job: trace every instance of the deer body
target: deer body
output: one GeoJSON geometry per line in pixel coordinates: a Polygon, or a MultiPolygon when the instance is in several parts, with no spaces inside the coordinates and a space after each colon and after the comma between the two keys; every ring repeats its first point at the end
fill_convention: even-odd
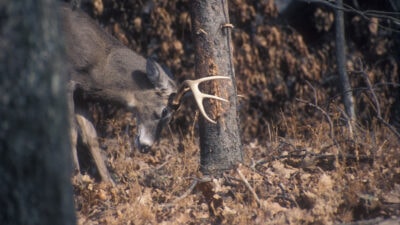
{"type": "Polygon", "coordinates": [[[134,111],[137,121],[137,129],[136,145],[143,151],[148,150],[155,141],[159,138],[162,127],[168,121],[172,112],[178,108],[181,99],[185,92],[192,90],[201,112],[208,121],[215,123],[206,114],[202,105],[203,98],[212,98],[227,101],[216,96],[204,94],[199,91],[198,84],[202,82],[217,79],[231,79],[227,77],[219,76],[208,77],[193,81],[188,80],[183,83],[189,88],[177,88],[174,82],[163,68],[151,59],[146,59],[126,47],[116,39],[104,31],[88,16],[78,9],[73,9],[67,4],[62,4],[60,8],[61,26],[64,38],[67,60],[69,80],[68,87],[69,91],[68,95],[71,118],[71,134],[75,167],[79,172],[79,166],[76,149],[78,132],[91,152],[102,180],[113,182],[100,155],[100,150],[98,146],[96,131],[86,115],[81,113],[74,103],[73,92],[79,88],[88,96],[115,104],[121,105],[129,111],[134,111]]]}
{"type": "MultiPolygon", "coordinates": [[[[156,115],[154,120],[161,118],[162,111],[167,106],[168,98],[171,93],[176,92],[176,87],[174,82],[161,67],[150,59],[146,59],[126,47],[109,34],[105,32],[92,20],[85,14],[77,9],[73,11],[67,4],[61,8],[62,23],[65,39],[67,57],[69,64],[70,81],[73,82],[73,89],[78,88],[83,90],[87,95],[121,105],[128,109],[137,111],[141,121],[147,121],[146,113],[156,115]]],[[[156,137],[144,137],[144,133],[155,133],[157,122],[151,127],[152,131],[148,131],[143,127],[139,139],[139,143],[142,147],[146,145],[150,147],[156,137]]]]}
{"type": "MultiPolygon", "coordinates": [[[[170,113],[165,111],[170,94],[176,91],[175,83],[157,63],[150,59],[146,59],[126,47],[113,37],[101,29],[99,25],[78,9],[71,9],[69,5],[63,3],[60,8],[61,23],[65,44],[69,78],[68,92],[71,114],[79,112],[73,101],[73,94],[75,90],[80,89],[88,96],[122,106],[131,111],[135,111],[137,117],[138,133],[135,144],[142,150],[148,150],[160,134],[162,126],[168,119],[170,113]]],[[[91,137],[96,137],[93,129],[87,127],[92,125],[84,114],[75,119],[73,115],[71,119],[72,127],[73,151],[75,166],[79,171],[79,165],[76,150],[76,144],[77,132],[92,132],[91,137]]],[[[108,172],[100,168],[106,168],[102,159],[94,159],[102,179],[110,179],[108,172]]],[[[93,144],[87,143],[92,148],[93,144]]]]}

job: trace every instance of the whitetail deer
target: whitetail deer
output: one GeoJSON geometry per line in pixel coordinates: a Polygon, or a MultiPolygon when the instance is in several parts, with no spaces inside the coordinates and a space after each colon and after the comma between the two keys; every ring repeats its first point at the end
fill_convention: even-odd
{"type": "Polygon", "coordinates": [[[100,155],[96,132],[92,124],[85,115],[81,113],[74,103],[73,95],[75,90],[81,90],[87,95],[116,104],[121,105],[130,111],[134,111],[137,119],[137,130],[136,145],[142,151],[147,151],[159,137],[162,128],[169,120],[171,113],[177,109],[185,92],[191,89],[202,114],[209,122],[216,123],[205,113],[202,103],[203,98],[213,98],[219,100],[226,101],[225,99],[215,96],[201,93],[198,88],[198,84],[204,81],[219,79],[230,79],[229,77],[221,76],[206,77],[198,80],[186,80],[178,90],[174,82],[163,68],[157,63],[150,59],[146,59],[132,51],[106,32],[88,16],[78,9],[71,9],[69,5],[64,4],[59,8],[62,20],[62,29],[65,41],[69,72],[69,105],[71,113],[71,134],[75,167],[79,172],[79,165],[76,150],[77,134],[79,129],[83,142],[89,147],[102,180],[112,180],[100,155]]]}

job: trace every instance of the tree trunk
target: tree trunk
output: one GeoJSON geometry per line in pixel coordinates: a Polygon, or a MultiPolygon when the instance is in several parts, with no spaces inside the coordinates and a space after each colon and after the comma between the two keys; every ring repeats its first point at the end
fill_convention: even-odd
{"type": "Polygon", "coordinates": [[[345,50],[346,46],[345,41],[345,36],[343,8],[343,0],[337,0],[337,9],[335,9],[335,13],[336,17],[335,16],[336,32],[336,48],[337,64],[341,89],[343,101],[345,108],[345,110],[349,120],[350,129],[352,128],[352,124],[356,119],[354,103],[354,99],[352,95],[352,91],[347,72],[346,67],[346,54],[345,50]]]}
{"type": "Polygon", "coordinates": [[[55,1],[47,0],[17,0],[0,1],[0,11],[2,18],[0,25],[0,161],[0,224],[14,225],[75,224],[75,214],[73,204],[73,194],[70,179],[72,163],[70,159],[67,108],[63,66],[61,46],[58,35],[57,12],[55,8],[55,1]]]}
{"type": "Polygon", "coordinates": [[[196,78],[219,75],[220,76],[229,76],[232,80],[217,80],[208,82],[203,84],[204,92],[216,95],[229,100],[229,104],[215,100],[205,100],[204,105],[208,115],[213,119],[217,121],[217,124],[210,123],[202,117],[199,122],[200,136],[201,160],[201,171],[205,174],[217,174],[225,170],[230,169],[236,164],[243,160],[242,149],[239,131],[238,118],[236,109],[237,101],[236,85],[232,59],[231,37],[228,10],[227,4],[225,0],[193,0],[190,7],[191,11],[192,29],[195,46],[196,63],[195,68],[196,78]]]}

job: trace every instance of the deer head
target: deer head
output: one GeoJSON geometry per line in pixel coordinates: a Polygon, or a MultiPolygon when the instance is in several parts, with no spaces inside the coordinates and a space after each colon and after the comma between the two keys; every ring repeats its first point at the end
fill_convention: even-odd
{"type": "Polygon", "coordinates": [[[203,100],[206,98],[216,99],[221,101],[228,102],[227,100],[217,96],[202,93],[199,89],[199,84],[206,81],[221,79],[230,79],[229,77],[223,76],[214,76],[206,77],[195,80],[185,80],[177,90],[177,93],[173,92],[174,83],[168,77],[159,65],[154,62],[148,60],[147,71],[147,75],[159,92],[159,97],[158,101],[153,101],[154,104],[148,104],[142,112],[138,108],[137,124],[138,122],[138,134],[135,140],[137,145],[142,152],[148,151],[154,142],[159,139],[162,129],[170,120],[172,114],[179,108],[183,96],[189,91],[191,91],[198,107],[201,113],[207,121],[215,124],[216,122],[209,117],[205,111],[203,104],[203,100]]]}
{"type": "Polygon", "coordinates": [[[146,73],[148,80],[152,83],[153,87],[150,91],[137,92],[135,97],[137,102],[134,107],[136,112],[137,125],[138,127],[137,134],[135,141],[136,146],[143,152],[147,152],[153,144],[153,143],[159,139],[162,129],[169,121],[173,110],[168,105],[169,99],[172,94],[176,92],[176,87],[174,81],[171,79],[169,74],[157,63],[150,59],[147,59],[146,66],[146,73]]]}
{"type": "Polygon", "coordinates": [[[136,144],[143,153],[149,150],[154,141],[158,140],[163,127],[170,121],[171,116],[179,107],[183,97],[188,91],[192,91],[196,103],[201,113],[207,121],[215,124],[216,122],[209,117],[205,111],[203,104],[203,100],[206,98],[216,99],[221,101],[228,102],[226,99],[216,96],[202,93],[199,89],[199,84],[206,81],[221,79],[230,79],[230,77],[222,76],[211,76],[202,78],[195,80],[185,80],[178,89],[178,92],[172,92],[174,84],[168,77],[159,65],[154,62],[148,60],[147,73],[149,78],[155,86],[156,90],[160,90],[159,94],[161,102],[159,101],[155,101],[145,107],[145,110],[141,112],[139,111],[137,119],[138,127],[138,134],[136,138],[136,144]]]}

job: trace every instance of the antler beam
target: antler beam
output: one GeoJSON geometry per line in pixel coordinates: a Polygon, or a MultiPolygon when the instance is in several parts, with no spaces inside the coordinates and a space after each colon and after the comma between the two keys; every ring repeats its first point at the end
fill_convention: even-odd
{"type": "Polygon", "coordinates": [[[212,123],[216,124],[216,121],[212,120],[206,113],[203,104],[203,99],[208,98],[214,99],[226,102],[230,102],[229,101],[223,98],[213,95],[205,94],[200,91],[198,87],[200,83],[207,81],[219,79],[231,79],[230,77],[224,76],[208,76],[210,77],[206,77],[194,80],[185,80],[182,84],[178,90],[178,91],[171,103],[171,105],[175,107],[173,108],[178,108],[179,105],[182,98],[185,93],[191,90],[198,106],[201,113],[204,117],[207,120],[212,123]]]}

